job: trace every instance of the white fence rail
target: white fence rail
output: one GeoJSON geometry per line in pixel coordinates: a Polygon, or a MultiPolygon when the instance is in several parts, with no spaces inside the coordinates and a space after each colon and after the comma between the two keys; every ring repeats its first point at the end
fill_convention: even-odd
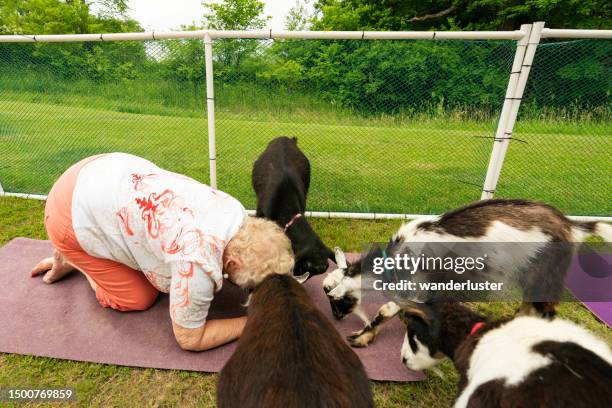
{"type": "MultiPolygon", "coordinates": [[[[522,25],[519,31],[435,31],[417,32],[336,31],[323,32],[313,31],[280,31],[270,30],[248,31],[219,31],[211,30],[189,31],[62,35],[8,35],[0,36],[0,43],[22,43],[45,42],[54,43],[69,42],[124,41],[140,41],[182,39],[203,39],[205,55],[206,89],[208,127],[209,167],[209,181],[211,186],[217,188],[217,166],[215,124],[215,98],[213,76],[213,42],[217,39],[307,39],[332,40],[516,40],[517,45],[503,105],[500,114],[482,192],[482,199],[493,198],[503,167],[505,156],[512,138],[513,130],[536,51],[541,38],[584,39],[612,39],[612,30],[578,30],[545,28],[543,22],[522,25]]],[[[340,217],[366,219],[410,219],[424,216],[419,214],[396,214],[314,211],[307,214],[316,217],[340,217]]],[[[4,190],[0,183],[0,196],[46,199],[45,195],[9,192],[4,190]]],[[[574,216],[580,220],[612,220],[612,217],[574,216]]]]}

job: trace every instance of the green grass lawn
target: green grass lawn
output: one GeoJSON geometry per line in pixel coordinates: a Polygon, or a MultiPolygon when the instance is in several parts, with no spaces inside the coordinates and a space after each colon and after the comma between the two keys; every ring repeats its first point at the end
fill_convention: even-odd
{"type": "MultiPolygon", "coordinates": [[[[7,354],[0,354],[0,382],[1,386],[40,387],[75,387],[78,406],[169,406],[176,405],[213,407],[215,399],[216,375],[172,370],[144,369],[7,354]]],[[[426,381],[414,383],[375,382],[373,386],[376,405],[382,407],[448,407],[454,398],[458,378],[451,364],[447,361],[442,365],[443,379],[431,373],[426,381]]],[[[340,246],[347,251],[359,252],[364,242],[384,241],[400,226],[400,221],[363,221],[336,219],[311,219],[312,225],[327,244],[340,246]]],[[[43,223],[44,202],[31,200],[0,198],[0,246],[17,236],[46,239],[43,223]]],[[[612,331],[578,302],[567,302],[560,306],[559,315],[587,327],[612,345],[612,331]]],[[[495,302],[472,304],[474,308],[492,317],[499,317],[511,314],[517,307],[516,303],[495,302]]],[[[399,356],[400,350],[389,350],[399,356]]],[[[24,406],[41,406],[33,403],[24,406]]]]}
{"type": "MultiPolygon", "coordinates": [[[[479,198],[491,150],[495,120],[471,120],[451,116],[371,119],[313,111],[271,112],[257,113],[257,100],[253,105],[248,111],[220,107],[216,120],[219,188],[237,197],[249,208],[254,208],[254,198],[250,184],[251,165],[270,140],[279,135],[298,136],[299,144],[311,161],[312,177],[309,210],[402,213],[439,213],[479,198]]],[[[203,113],[175,108],[164,110],[163,103],[148,108],[148,101],[129,104],[97,96],[93,87],[91,93],[63,98],[32,93],[6,91],[0,98],[0,181],[6,191],[46,194],[53,182],[69,165],[86,156],[102,152],[123,151],[141,155],[171,170],[186,174],[202,181],[208,181],[208,155],[207,122],[203,113]]],[[[512,141],[498,189],[498,196],[536,199],[554,204],[564,212],[577,215],[612,215],[610,153],[612,149],[612,125],[608,122],[570,122],[548,119],[544,121],[531,120],[519,121],[514,134],[521,141],[512,141]]]]}

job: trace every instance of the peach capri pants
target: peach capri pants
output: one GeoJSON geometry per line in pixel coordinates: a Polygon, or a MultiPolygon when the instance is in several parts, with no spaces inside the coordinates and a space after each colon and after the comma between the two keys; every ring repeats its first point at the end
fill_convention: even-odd
{"type": "Polygon", "coordinates": [[[112,260],[97,258],[89,255],[83,250],[76,237],[72,221],[72,204],[73,194],[79,172],[88,163],[105,155],[99,155],[84,159],[70,167],[55,183],[50,191],[46,202],[44,223],[47,233],[55,249],[62,254],[67,261],[94,281],[96,285],[95,293],[97,299],[102,306],[122,311],[147,310],[154,302],[159,292],[150,283],[142,272],[112,260]]]}

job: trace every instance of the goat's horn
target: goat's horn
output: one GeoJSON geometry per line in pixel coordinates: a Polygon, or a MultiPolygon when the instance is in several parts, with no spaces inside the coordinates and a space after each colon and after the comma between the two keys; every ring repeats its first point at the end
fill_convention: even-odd
{"type": "Polygon", "coordinates": [[[335,287],[327,293],[327,295],[333,297],[337,297],[341,296],[340,291],[340,285],[338,285],[335,287]]]}
{"type": "Polygon", "coordinates": [[[301,284],[302,284],[307,280],[310,275],[310,273],[309,272],[305,272],[304,274],[297,276],[294,275],[293,277],[301,284]]]}
{"type": "Polygon", "coordinates": [[[339,268],[343,269],[347,269],[348,266],[347,263],[345,255],[342,250],[338,247],[335,247],[334,250],[335,254],[336,262],[339,268]]]}

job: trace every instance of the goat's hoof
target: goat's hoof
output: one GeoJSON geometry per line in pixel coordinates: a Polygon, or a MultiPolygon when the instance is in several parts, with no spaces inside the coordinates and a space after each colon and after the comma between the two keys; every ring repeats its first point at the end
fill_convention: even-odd
{"type": "Polygon", "coordinates": [[[365,332],[361,333],[357,332],[352,335],[347,337],[348,342],[352,347],[359,348],[367,347],[374,339],[374,334],[370,332],[365,332]]]}
{"type": "Polygon", "coordinates": [[[352,335],[347,336],[347,340],[350,342],[356,341],[354,340],[360,337],[359,336],[363,333],[361,332],[353,332],[352,335]]]}

